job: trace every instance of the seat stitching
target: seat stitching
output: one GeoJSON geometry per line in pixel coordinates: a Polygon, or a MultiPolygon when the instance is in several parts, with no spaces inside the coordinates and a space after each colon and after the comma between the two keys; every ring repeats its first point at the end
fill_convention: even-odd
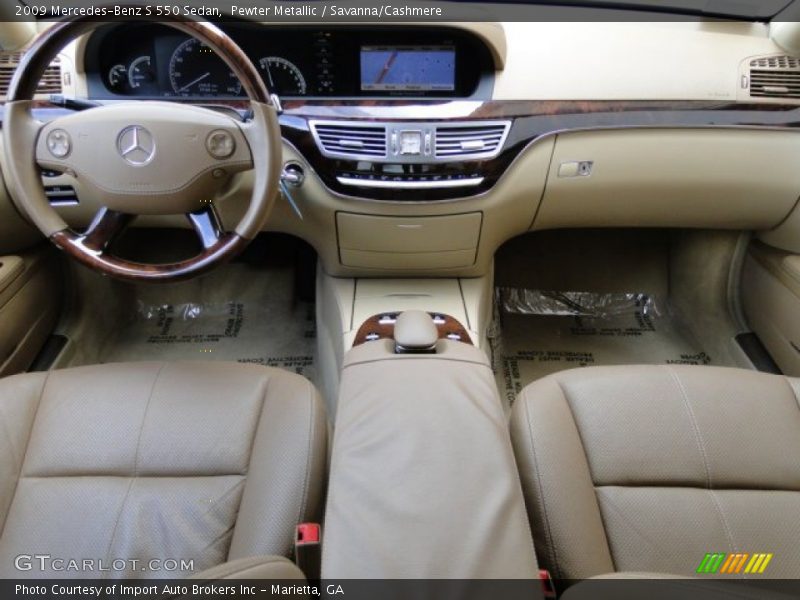
{"type": "Polygon", "coordinates": [[[783,379],[789,388],[791,395],[795,398],[796,402],[798,405],[798,409],[800,409],[800,397],[795,390],[795,388],[792,384],[789,378],[784,376],[783,379]]]}
{"type": "Polygon", "coordinates": [[[152,383],[143,415],[139,430],[135,452],[134,461],[134,477],[138,477],[139,471],[139,465],[141,444],[141,440],[143,435],[144,427],[146,423],[155,389],[163,371],[167,363],[162,363],[152,383]]]}
{"type": "Polygon", "coordinates": [[[698,445],[700,449],[707,478],[708,490],[721,521],[727,537],[732,552],[736,552],[736,545],[733,539],[733,535],[715,492],[712,481],[707,453],[695,414],[691,406],[686,389],[676,372],[670,367],[666,367],[680,391],[691,420],[698,445]]]}
{"type": "Polygon", "coordinates": [[[205,516],[212,512],[217,506],[223,502],[232,494],[237,491],[240,487],[244,487],[245,479],[241,474],[234,474],[227,477],[234,477],[239,478],[223,495],[217,498],[214,504],[210,506],[201,516],[205,516]]]}
{"type": "Polygon", "coordinates": [[[732,532],[730,528],[721,505],[718,498],[715,490],[709,488],[708,492],[711,496],[712,500],[719,515],[726,533],[732,554],[738,552],[738,547],[735,543],[733,537],[732,532]]]}
{"type": "MultiPolygon", "coordinates": [[[[606,506],[618,515],[625,525],[626,525],[641,538],[654,549],[663,556],[671,556],[670,552],[666,551],[662,548],[643,531],[638,528],[630,518],[617,504],[610,496],[605,495],[606,506]]],[[[627,486],[600,486],[603,487],[620,487],[627,490],[627,486]]],[[[595,488],[596,495],[599,488],[595,488]]]]}
{"type": "MultiPolygon", "coordinates": [[[[228,537],[232,538],[235,532],[236,520],[234,520],[231,524],[214,539],[208,542],[202,550],[198,552],[198,556],[214,545],[225,537],[230,533],[228,537]]],[[[244,480],[242,479],[235,483],[232,487],[216,500],[215,504],[205,511],[202,516],[206,516],[234,492],[244,485],[244,480]]],[[[231,543],[228,541],[228,549],[224,554],[227,560],[231,543]]]]}
{"type": "MultiPolygon", "coordinates": [[[[551,525],[543,492],[544,488],[542,482],[536,448],[534,442],[529,406],[526,396],[520,399],[524,408],[526,420],[528,427],[528,439],[537,480],[536,492],[542,508],[542,515],[544,519],[546,539],[553,559],[552,565],[556,578],[561,578],[561,571],[558,558],[558,553],[554,544],[551,525]]],[[[523,392],[524,396],[528,395],[523,392]]]]}
{"type": "Polygon", "coordinates": [[[311,471],[310,467],[311,463],[313,440],[313,425],[315,421],[316,405],[314,401],[314,388],[309,382],[307,388],[309,392],[310,410],[309,414],[307,454],[306,456],[305,477],[300,510],[296,522],[298,524],[302,522],[307,510],[308,493],[310,485],[311,471]]]}
{"type": "Polygon", "coordinates": [[[255,424],[249,450],[248,459],[243,475],[249,475],[250,468],[261,422],[271,381],[271,376],[268,376],[265,381],[262,382],[261,401],[259,405],[258,413],[255,419],[255,424]]]}
{"type": "Polygon", "coordinates": [[[129,480],[129,483],[119,509],[106,552],[106,560],[109,560],[109,556],[114,544],[119,524],[127,501],[133,485],[138,475],[140,448],[144,428],[156,386],[167,363],[162,363],[159,368],[154,378],[150,388],[138,434],[134,457],[134,471],[129,480]]]}
{"type": "Polygon", "coordinates": [[[594,490],[597,509],[606,539],[606,545],[609,557],[614,568],[616,570],[614,558],[608,538],[606,524],[599,506],[599,502],[589,459],[586,449],[581,430],[575,417],[574,411],[567,394],[558,378],[554,378],[564,399],[576,430],[581,447],[587,466],[593,490],[594,490]]]}
{"type": "MultiPolygon", "coordinates": [[[[7,424],[7,420],[4,418],[0,419],[0,423],[2,423],[3,431],[5,437],[8,442],[14,464],[17,471],[21,471],[22,465],[22,459],[17,453],[7,424]]],[[[27,446],[27,439],[26,444],[27,446]]]]}
{"type": "Polygon", "coordinates": [[[25,447],[19,467],[17,476],[10,502],[6,513],[3,518],[2,528],[0,526],[0,540],[4,533],[8,518],[18,490],[19,482],[23,477],[23,472],[33,431],[38,417],[39,410],[49,382],[52,371],[48,371],[41,386],[34,413],[25,443],[25,447]]]}
{"type": "Polygon", "coordinates": [[[681,394],[682,399],[689,415],[690,419],[701,456],[707,480],[708,489],[713,489],[709,463],[706,450],[695,414],[691,406],[686,389],[676,372],[670,367],[666,365],[666,368],[681,394]]]}
{"type": "Polygon", "coordinates": [[[244,486],[235,515],[235,519],[233,525],[234,529],[234,533],[231,537],[231,541],[226,554],[226,559],[231,561],[230,554],[236,532],[236,526],[239,520],[239,516],[246,494],[250,468],[252,462],[255,445],[265,406],[269,388],[271,381],[271,375],[268,375],[262,383],[263,389],[261,392],[261,402],[259,406],[259,410],[255,420],[255,427],[252,436],[247,464],[243,474],[244,478],[244,486]]]}
{"type": "MultiPolygon", "coordinates": [[[[226,537],[232,538],[235,527],[235,523],[231,523],[229,526],[216,537],[208,542],[202,550],[197,554],[199,555],[203,553],[210,548],[216,544],[221,540],[226,537]]],[[[230,542],[227,546],[230,547],[230,542]]]]}

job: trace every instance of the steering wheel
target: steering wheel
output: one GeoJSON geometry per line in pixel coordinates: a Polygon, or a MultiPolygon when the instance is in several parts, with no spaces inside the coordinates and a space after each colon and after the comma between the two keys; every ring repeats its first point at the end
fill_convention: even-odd
{"type": "Polygon", "coordinates": [[[40,123],[31,113],[37,83],[48,65],[68,42],[102,25],[85,17],[51,26],[25,55],[11,83],[2,126],[8,187],[15,200],[48,239],[78,261],[109,276],[136,281],[174,281],[198,275],[241,252],[263,227],[277,195],[281,165],[281,142],[276,103],[247,55],[217,26],[181,17],[172,17],[163,23],[197,39],[216,53],[238,77],[249,99],[252,116],[245,122],[209,109],[176,103],[148,101],[126,102],[92,108],[40,123]],[[169,215],[186,214],[199,237],[203,251],[186,261],[168,264],[131,263],[110,253],[110,245],[138,215],[169,215]],[[96,197],[101,197],[103,205],[85,232],[73,232],[49,203],[42,182],[41,168],[73,175],[96,197]],[[233,174],[254,169],[253,191],[248,209],[233,231],[224,231],[212,200],[233,174]]]}

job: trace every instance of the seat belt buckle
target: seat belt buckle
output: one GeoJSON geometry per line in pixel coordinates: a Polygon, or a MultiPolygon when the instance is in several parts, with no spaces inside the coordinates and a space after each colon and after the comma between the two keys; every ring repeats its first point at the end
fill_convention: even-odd
{"type": "Polygon", "coordinates": [[[317,581],[320,579],[321,557],[321,528],[320,524],[314,523],[302,523],[297,526],[295,540],[295,562],[298,567],[305,575],[308,581],[317,581]]]}
{"type": "Polygon", "coordinates": [[[539,578],[542,588],[542,592],[544,600],[556,600],[557,595],[553,580],[548,570],[544,569],[539,569],[539,578]]]}

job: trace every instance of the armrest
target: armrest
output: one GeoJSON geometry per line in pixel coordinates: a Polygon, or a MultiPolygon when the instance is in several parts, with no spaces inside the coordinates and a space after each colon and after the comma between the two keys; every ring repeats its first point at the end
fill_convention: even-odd
{"type": "Polygon", "coordinates": [[[536,579],[538,572],[518,474],[511,447],[507,422],[486,355],[471,345],[439,339],[435,354],[395,354],[392,340],[380,340],[355,347],[345,356],[333,442],[322,561],[322,578],[439,579],[536,579]]]}

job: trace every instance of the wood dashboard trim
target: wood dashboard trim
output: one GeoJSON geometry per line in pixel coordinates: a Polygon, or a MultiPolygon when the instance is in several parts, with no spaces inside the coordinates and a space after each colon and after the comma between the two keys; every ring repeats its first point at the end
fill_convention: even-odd
{"type": "MultiPolygon", "coordinates": [[[[289,100],[284,103],[284,111],[280,118],[283,136],[305,157],[329,189],[343,196],[393,201],[426,201],[449,200],[482,194],[493,187],[523,149],[536,140],[557,133],[595,129],[743,127],[752,128],[800,128],[800,105],[689,101],[506,101],[374,100],[338,100],[289,100]],[[462,189],[424,190],[379,189],[344,186],[336,179],[339,173],[353,171],[358,167],[356,161],[332,160],[324,157],[314,142],[308,123],[311,118],[354,120],[377,122],[385,120],[418,120],[433,121],[511,119],[513,123],[503,151],[492,159],[460,162],[456,166],[466,176],[481,175],[483,182],[466,192],[462,189]]],[[[447,172],[448,164],[442,163],[431,168],[432,173],[447,172]]]]}

